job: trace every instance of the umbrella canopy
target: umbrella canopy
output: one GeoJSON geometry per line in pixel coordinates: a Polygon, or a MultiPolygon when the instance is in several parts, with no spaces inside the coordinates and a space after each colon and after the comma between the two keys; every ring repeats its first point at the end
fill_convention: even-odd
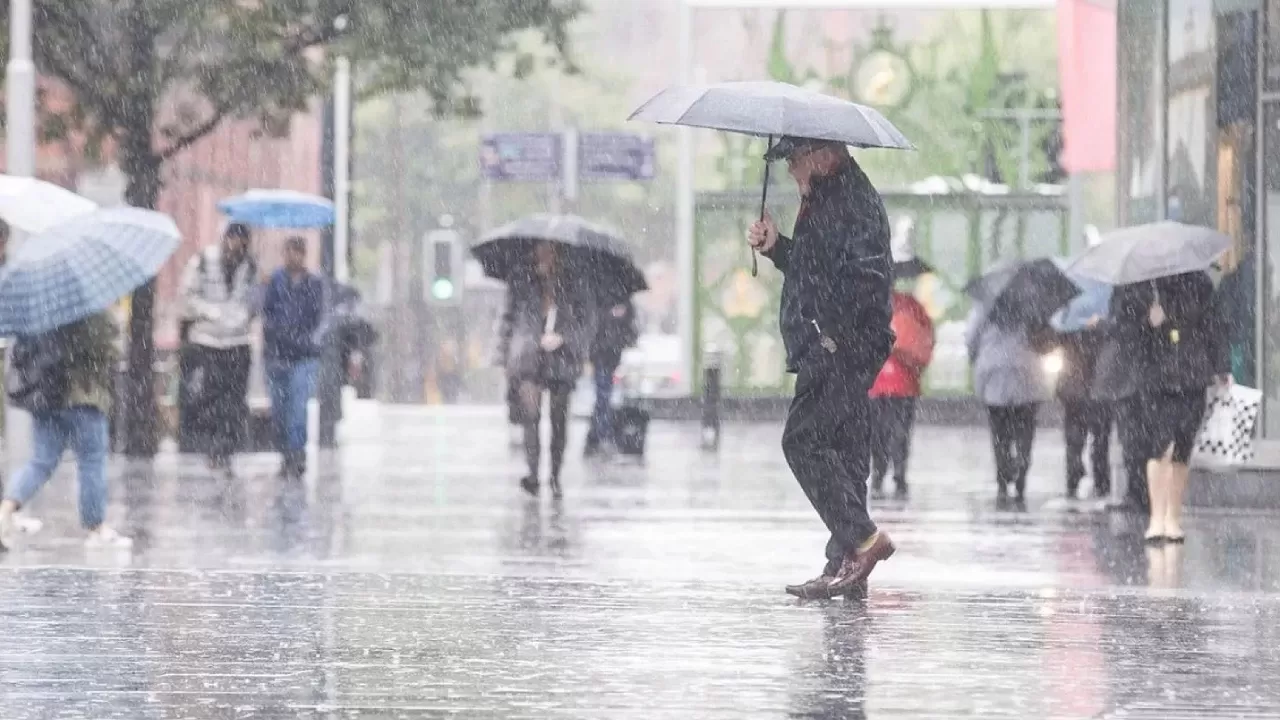
{"type": "MultiPolygon", "coordinates": [[[[720,130],[767,137],[771,151],[774,138],[811,139],[832,141],[860,147],[914,149],[906,137],[875,109],[785,83],[770,81],[757,81],[669,87],[633,111],[629,119],[720,130]]],[[[760,210],[760,217],[764,216],[767,198],[770,155],[767,151],[760,210]]],[[[758,260],[752,251],[752,276],[758,274],[758,260]]]]}
{"type": "Polygon", "coordinates": [[[966,286],[965,292],[976,301],[989,309],[988,316],[1000,325],[1036,324],[1048,323],[1049,317],[1080,293],[1080,289],[1053,260],[1042,258],[1021,263],[1001,265],[966,286]]]}
{"type": "Polygon", "coordinates": [[[722,130],[766,137],[792,136],[840,142],[851,146],[903,149],[914,149],[910,141],[875,109],[785,83],[777,82],[730,82],[706,85],[675,86],[662,91],[633,112],[629,119],[722,130]]]}
{"type": "Polygon", "coordinates": [[[332,225],[336,219],[333,203],[327,198],[289,190],[252,189],[241,195],[223,199],[218,204],[218,209],[232,221],[263,228],[294,229],[323,228],[332,225]]]}
{"type": "Polygon", "coordinates": [[[1085,251],[1070,267],[1072,274],[1114,285],[1137,283],[1185,273],[1207,270],[1214,261],[1232,245],[1231,237],[1211,229],[1172,221],[1164,221],[1121,229],[1104,234],[1101,242],[1085,251]]]}
{"type": "Polygon", "coordinates": [[[1081,289],[1081,293],[1071,300],[1067,305],[1056,312],[1050,320],[1051,328],[1060,333],[1070,333],[1079,332],[1090,327],[1095,320],[1104,319],[1109,315],[1111,298],[1114,286],[1091,279],[1068,274],[1081,289]]]}
{"type": "Polygon", "coordinates": [[[24,242],[14,254],[0,276],[0,335],[42,333],[82,319],[104,310],[155,275],[179,245],[180,232],[170,217],[161,213],[133,208],[118,208],[99,211],[67,221],[24,242]]]}
{"type": "Polygon", "coordinates": [[[33,178],[0,175],[0,218],[12,227],[32,234],[43,232],[64,221],[93,212],[99,207],[93,201],[57,185],[33,178]]]}
{"type": "Polygon", "coordinates": [[[566,271],[581,273],[590,278],[605,296],[613,296],[620,300],[647,289],[644,275],[635,264],[620,235],[610,229],[573,215],[536,214],[527,216],[489,232],[471,249],[471,253],[480,263],[486,275],[507,283],[514,275],[526,273],[532,262],[533,250],[537,243],[546,241],[562,245],[566,271]]]}

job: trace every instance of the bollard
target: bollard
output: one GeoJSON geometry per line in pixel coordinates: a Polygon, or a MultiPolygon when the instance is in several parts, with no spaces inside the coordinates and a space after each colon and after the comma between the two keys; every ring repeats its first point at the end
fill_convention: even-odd
{"type": "Polygon", "coordinates": [[[701,439],[702,449],[706,451],[718,451],[720,444],[721,428],[720,411],[721,389],[721,353],[710,345],[704,354],[704,370],[702,404],[701,439]]]}

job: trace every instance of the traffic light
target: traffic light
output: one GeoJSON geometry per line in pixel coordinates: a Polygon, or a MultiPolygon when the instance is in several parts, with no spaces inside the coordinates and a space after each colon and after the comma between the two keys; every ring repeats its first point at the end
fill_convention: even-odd
{"type": "Polygon", "coordinates": [[[425,238],[424,259],[424,299],[428,304],[443,305],[452,305],[460,302],[463,278],[462,238],[457,231],[447,227],[428,232],[425,238]]]}

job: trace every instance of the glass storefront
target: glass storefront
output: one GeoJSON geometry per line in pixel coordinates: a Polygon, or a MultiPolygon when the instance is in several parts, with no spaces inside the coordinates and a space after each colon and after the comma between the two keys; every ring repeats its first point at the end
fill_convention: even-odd
{"type": "Polygon", "coordinates": [[[1233,246],[1220,263],[1221,299],[1229,330],[1233,374],[1240,383],[1263,388],[1267,397],[1265,435],[1280,439],[1280,355],[1272,327],[1280,331],[1280,276],[1272,278],[1270,258],[1280,258],[1280,89],[1280,0],[1234,0],[1120,0],[1118,16],[1119,170],[1118,202],[1122,223],[1135,224],[1166,218],[1216,228],[1232,237],[1233,246]],[[1258,114],[1265,111],[1268,117],[1259,130],[1258,114]],[[1256,339],[1269,338],[1260,348],[1256,339]],[[1259,196],[1259,180],[1266,190],[1259,196]]]}

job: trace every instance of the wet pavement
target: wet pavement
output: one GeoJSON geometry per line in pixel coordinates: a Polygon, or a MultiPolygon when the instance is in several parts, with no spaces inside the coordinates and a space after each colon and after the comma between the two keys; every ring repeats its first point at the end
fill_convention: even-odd
{"type": "Polygon", "coordinates": [[[74,484],[65,472],[31,508],[49,527],[0,559],[0,717],[10,720],[45,718],[385,718],[449,717],[1161,718],[1280,717],[1280,516],[1204,511],[1189,519],[1186,546],[1144,550],[1138,520],[1059,503],[1062,449],[1056,431],[1041,432],[1027,512],[997,511],[986,434],[972,429],[919,429],[911,501],[878,503],[878,517],[901,551],[877,571],[868,602],[796,602],[781,593],[781,584],[813,576],[821,565],[822,530],[782,463],[777,425],[731,426],[719,455],[703,455],[694,425],[655,424],[646,465],[568,464],[565,501],[526,502],[514,489],[520,469],[499,410],[424,411],[362,408],[349,420],[347,447],[302,483],[278,480],[269,456],[242,458],[236,481],[215,480],[197,463],[165,455],[151,469],[120,463],[113,473],[112,520],[138,539],[133,551],[85,550],[75,525],[74,484]]]}

